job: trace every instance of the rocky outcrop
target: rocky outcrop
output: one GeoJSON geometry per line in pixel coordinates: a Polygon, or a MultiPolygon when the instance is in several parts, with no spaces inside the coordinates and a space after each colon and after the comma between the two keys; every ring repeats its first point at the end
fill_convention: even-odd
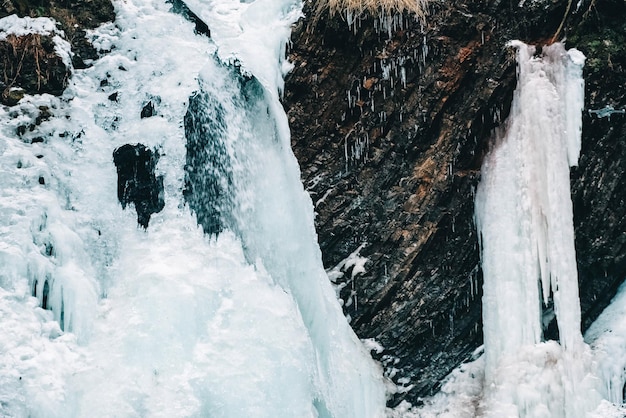
{"type": "MultiPolygon", "coordinates": [[[[61,95],[67,85],[71,71],[56,50],[55,42],[52,35],[32,33],[23,36],[7,35],[5,39],[0,40],[0,103],[7,105],[14,105],[26,94],[46,94],[61,95]]],[[[86,61],[97,58],[98,54],[86,37],[86,30],[94,28],[104,22],[114,20],[115,16],[110,0],[93,0],[79,4],[68,0],[52,1],[6,0],[0,3],[0,19],[14,14],[20,17],[52,17],[57,21],[62,34],[72,47],[72,67],[83,68],[87,66],[86,61]]]]}
{"type": "Polygon", "coordinates": [[[582,149],[579,166],[572,171],[572,191],[581,300],[583,315],[583,328],[586,329],[608,304],[619,286],[626,277],[626,142],[626,87],[626,4],[622,1],[596,1],[571,23],[569,44],[578,48],[588,57],[584,71],[586,83],[585,111],[583,115],[583,132],[582,149]]]}
{"type": "MultiPolygon", "coordinates": [[[[340,16],[307,14],[294,30],[290,57],[296,67],[287,79],[284,103],[292,128],[292,146],[302,168],[302,179],[312,197],[317,212],[316,225],[326,267],[334,266],[363,244],[361,255],[369,258],[365,272],[342,289],[345,311],[360,338],[374,338],[386,348],[379,356],[389,377],[404,388],[391,403],[406,399],[419,403],[419,398],[436,391],[442,378],[481,344],[481,274],[476,232],[473,220],[473,191],[480,177],[480,167],[494,128],[507,117],[516,82],[514,54],[504,46],[512,38],[543,45],[557,35],[569,35],[568,47],[579,46],[588,57],[587,107],[595,110],[607,104],[623,108],[623,52],[619,46],[626,14],[620,1],[598,0],[582,3],[578,10],[569,10],[567,1],[539,2],[496,1],[445,2],[433,4],[425,23],[406,16],[385,21],[365,17],[350,28],[340,16]],[[568,9],[564,27],[559,29],[568,9]]],[[[609,301],[624,275],[624,232],[621,200],[626,196],[619,186],[624,182],[622,146],[624,118],[600,119],[586,113],[580,167],[573,171],[573,188],[583,314],[586,327],[609,301]]]]}
{"type": "Polygon", "coordinates": [[[15,105],[24,94],[35,94],[48,93],[56,95],[60,95],[67,85],[70,71],[55,50],[55,44],[51,36],[46,36],[38,34],[30,34],[22,36],[17,36],[9,34],[5,40],[0,40],[0,73],[2,77],[0,80],[1,102],[8,105],[15,105]]]}
{"type": "Polygon", "coordinates": [[[136,209],[138,224],[145,229],[147,228],[152,214],[160,212],[164,208],[163,177],[155,174],[156,165],[159,157],[158,153],[147,148],[142,144],[126,144],[114,150],[113,159],[118,173],[118,185],[117,192],[119,201],[124,209],[128,204],[132,203],[136,209]]]}
{"type": "Polygon", "coordinates": [[[20,17],[28,16],[33,17],[51,17],[57,21],[66,38],[71,45],[73,54],[72,63],[75,68],[84,68],[90,60],[98,58],[97,52],[87,39],[87,30],[96,28],[101,24],[115,19],[114,9],[111,0],[90,0],[84,1],[62,0],[3,0],[0,4],[0,18],[14,14],[20,17]]]}

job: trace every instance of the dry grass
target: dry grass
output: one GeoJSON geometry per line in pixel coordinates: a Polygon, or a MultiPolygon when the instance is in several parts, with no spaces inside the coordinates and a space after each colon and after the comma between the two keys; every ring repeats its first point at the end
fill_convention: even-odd
{"type": "Polygon", "coordinates": [[[327,10],[331,16],[338,14],[348,16],[350,21],[366,15],[377,17],[381,16],[385,17],[406,12],[414,14],[418,19],[425,19],[428,0],[317,0],[316,9],[318,15],[327,10]]]}
{"type": "Polygon", "coordinates": [[[40,90],[42,81],[45,81],[45,76],[40,64],[48,55],[44,49],[41,35],[37,34],[29,34],[22,36],[16,36],[11,34],[6,37],[6,42],[10,47],[7,55],[4,54],[3,77],[7,89],[11,88],[16,82],[21,75],[25,59],[28,55],[34,59],[37,84],[37,89],[40,90]]]}
{"type": "Polygon", "coordinates": [[[0,44],[0,84],[2,91],[2,99],[6,99],[13,87],[20,87],[28,94],[47,93],[60,94],[67,84],[68,71],[62,60],[56,53],[54,49],[54,41],[48,36],[43,36],[39,34],[29,34],[22,36],[10,34],[0,44]]]}

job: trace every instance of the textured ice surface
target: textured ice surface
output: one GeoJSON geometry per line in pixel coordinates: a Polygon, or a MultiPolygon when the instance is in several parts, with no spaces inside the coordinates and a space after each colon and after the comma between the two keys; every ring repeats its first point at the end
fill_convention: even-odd
{"type": "MultiPolygon", "coordinates": [[[[589,329],[585,336],[585,340],[592,346],[597,364],[597,373],[603,383],[602,392],[605,398],[612,403],[619,404],[624,402],[624,390],[626,383],[626,285],[622,285],[611,303],[589,329]]],[[[626,417],[626,410],[622,411],[626,417]]]]}
{"type": "Polygon", "coordinates": [[[560,43],[544,47],[540,57],[534,57],[535,48],[515,41],[518,57],[518,85],[515,92],[510,116],[504,128],[496,134],[494,147],[483,163],[481,182],[476,193],[476,224],[481,237],[481,258],[484,277],[483,309],[485,353],[486,416],[555,417],[583,417],[598,404],[597,380],[591,373],[591,354],[580,333],[580,310],[568,166],[576,164],[580,148],[581,112],[583,107],[582,54],[575,50],[566,51],[560,43]],[[553,341],[542,342],[542,305],[546,307],[553,303],[558,326],[560,344],[553,341]]]}
{"type": "MultiPolygon", "coordinates": [[[[90,33],[95,45],[112,51],[85,70],[77,70],[64,97],[28,96],[17,106],[0,108],[0,360],[0,416],[31,417],[342,417],[377,417],[384,412],[384,391],[380,371],[346,323],[322,265],[314,231],[312,205],[300,182],[298,168],[290,149],[286,118],[278,100],[279,79],[273,78],[283,66],[277,56],[259,54],[245,60],[250,74],[259,71],[262,87],[250,108],[263,111],[251,121],[236,112],[232,98],[238,94],[232,73],[216,62],[212,40],[193,33],[193,25],[172,12],[164,0],[116,2],[117,20],[90,33]],[[242,150],[236,154],[245,174],[237,184],[237,222],[216,239],[205,237],[182,199],[186,149],[183,122],[189,96],[203,87],[231,109],[232,131],[227,140],[242,150]],[[165,209],[152,217],[148,231],[138,228],[134,211],[121,209],[116,197],[116,173],[111,154],[119,145],[139,143],[159,150],[158,174],[164,175],[165,209]],[[53,116],[30,132],[29,128],[45,106],[53,116]],[[139,112],[149,100],[155,105],[155,116],[141,119],[139,112]],[[23,136],[15,136],[19,126],[27,127],[23,136]],[[266,80],[265,66],[271,67],[273,76],[266,80]]],[[[265,2],[268,24],[282,4],[265,2]]],[[[281,39],[284,44],[290,21],[281,14],[281,39]]],[[[265,51],[264,37],[256,36],[258,51],[265,51]]],[[[210,30],[219,39],[219,26],[210,30]]]]}

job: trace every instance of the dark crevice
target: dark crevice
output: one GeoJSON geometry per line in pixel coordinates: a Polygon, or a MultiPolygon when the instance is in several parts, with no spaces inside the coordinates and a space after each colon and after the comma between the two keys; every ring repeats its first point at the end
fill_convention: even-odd
{"type": "Polygon", "coordinates": [[[49,297],[50,287],[47,279],[44,283],[42,295],[42,303],[41,307],[46,310],[49,309],[49,297]]]}

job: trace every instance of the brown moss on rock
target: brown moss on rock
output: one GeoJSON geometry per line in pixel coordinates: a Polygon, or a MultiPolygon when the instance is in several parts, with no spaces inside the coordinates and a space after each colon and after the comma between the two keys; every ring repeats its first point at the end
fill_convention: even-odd
{"type": "Polygon", "coordinates": [[[2,90],[2,103],[11,105],[15,98],[13,93],[17,87],[27,94],[35,94],[48,93],[60,96],[67,85],[70,71],[55,51],[55,43],[51,37],[38,34],[29,34],[23,36],[7,35],[6,40],[0,41],[0,86],[2,90]]]}
{"type": "Polygon", "coordinates": [[[0,2],[0,18],[15,14],[21,17],[51,17],[57,21],[66,38],[72,46],[73,55],[72,60],[74,68],[83,68],[87,66],[86,61],[98,58],[96,51],[86,38],[86,30],[96,28],[102,23],[115,20],[114,8],[110,0],[5,0],[0,2]]]}

